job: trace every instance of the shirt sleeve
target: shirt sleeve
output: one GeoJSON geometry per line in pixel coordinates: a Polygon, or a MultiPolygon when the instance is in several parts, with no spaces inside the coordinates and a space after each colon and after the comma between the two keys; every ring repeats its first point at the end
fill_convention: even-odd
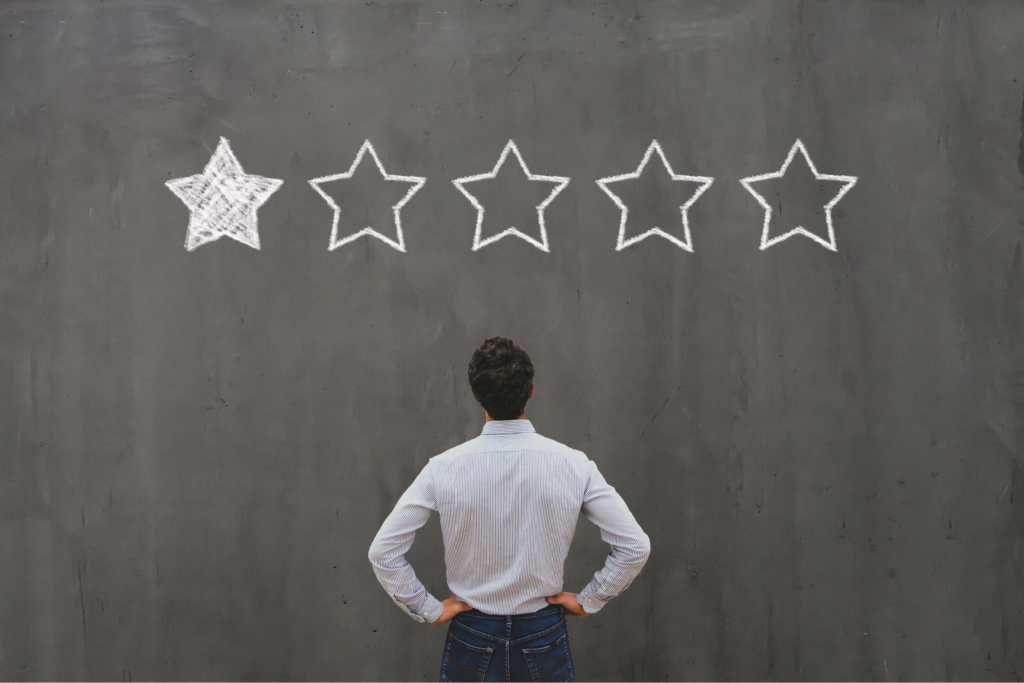
{"type": "Polygon", "coordinates": [[[585,612],[592,614],[603,608],[607,601],[624,591],[640,572],[650,555],[650,541],[629,510],[625,502],[612,486],[607,483],[595,464],[591,461],[591,473],[584,496],[582,511],[586,518],[599,527],[602,539],[611,545],[611,551],[602,569],[595,574],[591,582],[578,595],[578,599],[585,612]]]}
{"type": "Polygon", "coordinates": [[[413,544],[416,531],[426,523],[432,511],[438,510],[430,463],[428,463],[398,501],[394,509],[383,523],[369,549],[369,559],[378,580],[395,603],[413,619],[421,623],[431,623],[440,618],[444,608],[441,602],[430,594],[416,576],[412,567],[404,556],[413,544]]]}

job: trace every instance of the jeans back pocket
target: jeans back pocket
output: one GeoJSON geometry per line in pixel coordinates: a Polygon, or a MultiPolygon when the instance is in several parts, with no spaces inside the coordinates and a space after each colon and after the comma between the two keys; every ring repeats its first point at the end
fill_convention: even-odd
{"type": "Polygon", "coordinates": [[[551,681],[574,681],[574,675],[567,631],[563,631],[560,637],[551,645],[535,648],[523,648],[523,654],[531,674],[532,681],[536,682],[551,681]]]}
{"type": "Polygon", "coordinates": [[[468,644],[459,639],[449,631],[446,644],[441,673],[441,680],[454,682],[475,681],[483,681],[493,649],[489,647],[481,647],[468,644]]]}

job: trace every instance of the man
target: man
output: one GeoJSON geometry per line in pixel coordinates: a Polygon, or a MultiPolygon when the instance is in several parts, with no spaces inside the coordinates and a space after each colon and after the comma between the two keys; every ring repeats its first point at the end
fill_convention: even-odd
{"type": "Polygon", "coordinates": [[[430,459],[383,524],[369,550],[369,558],[379,581],[397,605],[417,621],[440,625],[450,622],[441,669],[441,681],[574,680],[573,664],[564,614],[583,617],[596,612],[630,585],[647,560],[651,544],[622,499],[583,453],[538,435],[525,416],[525,403],[533,396],[534,367],[526,352],[507,338],[490,337],[474,352],[469,367],[469,383],[475,398],[487,412],[482,435],[430,459]],[[448,584],[455,594],[442,603],[427,592],[404,557],[419,530],[435,509],[441,516],[448,584]],[[579,594],[562,592],[564,562],[581,512],[601,529],[602,538],[613,547],[604,566],[579,594]]]}

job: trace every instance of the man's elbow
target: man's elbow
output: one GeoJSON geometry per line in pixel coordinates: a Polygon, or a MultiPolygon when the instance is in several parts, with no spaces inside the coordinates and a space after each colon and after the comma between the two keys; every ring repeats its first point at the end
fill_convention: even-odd
{"type": "Polygon", "coordinates": [[[381,544],[375,539],[370,545],[367,556],[371,565],[375,568],[383,566],[385,559],[385,551],[381,544]]]}
{"type": "Polygon", "coordinates": [[[651,550],[651,543],[648,535],[644,533],[640,538],[638,538],[633,550],[633,563],[639,567],[645,565],[649,557],[651,550]]]}
{"type": "Polygon", "coordinates": [[[645,534],[641,532],[639,535],[620,545],[613,546],[612,554],[616,561],[621,566],[631,568],[637,572],[645,565],[650,554],[651,547],[649,537],[645,534]]]}

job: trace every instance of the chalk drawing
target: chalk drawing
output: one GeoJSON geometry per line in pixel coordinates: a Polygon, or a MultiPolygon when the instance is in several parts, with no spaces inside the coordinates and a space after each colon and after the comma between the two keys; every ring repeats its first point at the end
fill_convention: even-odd
{"type": "Polygon", "coordinates": [[[477,210],[477,218],[472,250],[476,251],[506,236],[513,235],[518,236],[542,251],[549,252],[549,248],[544,215],[545,209],[570,182],[570,178],[554,176],[531,174],[514,141],[510,140],[506,145],[491,172],[459,178],[452,181],[459,190],[477,210]],[[481,239],[485,209],[475,196],[465,188],[464,184],[495,178],[510,152],[514,154],[529,181],[556,183],[550,194],[536,207],[539,222],[540,240],[535,239],[513,227],[508,228],[500,233],[485,239],[481,239]]]}
{"type": "Polygon", "coordinates": [[[259,250],[260,242],[257,226],[257,209],[283,184],[282,180],[246,174],[231,149],[228,139],[221,137],[215,152],[201,174],[166,181],[166,186],[187,205],[191,213],[184,247],[190,252],[202,245],[226,236],[259,250]]]}
{"type": "Polygon", "coordinates": [[[837,251],[831,210],[857,182],[857,177],[842,175],[823,174],[819,173],[800,139],[797,139],[778,172],[762,174],[741,179],[740,183],[752,194],[765,211],[760,249],[764,250],[773,245],[783,241],[794,235],[801,234],[806,236],[832,251],[837,251]],[[750,186],[754,183],[783,177],[798,151],[803,155],[810,169],[817,180],[836,181],[845,183],[836,196],[824,206],[825,210],[828,235],[827,240],[799,226],[777,237],[769,238],[769,230],[772,211],[771,205],[750,186]]]}
{"type": "Polygon", "coordinates": [[[713,178],[709,177],[676,174],[667,160],[659,143],[654,139],[647,149],[635,172],[602,178],[596,181],[599,186],[612,200],[621,211],[620,222],[616,250],[620,251],[652,235],[660,235],[683,249],[692,253],[693,249],[688,220],[688,210],[713,183],[713,178]],[[693,195],[680,207],[682,220],[684,240],[681,240],[656,226],[641,234],[626,240],[625,235],[629,209],[621,199],[608,186],[609,184],[639,178],[647,163],[656,151],[669,175],[673,181],[687,181],[700,184],[693,195]]]}
{"type": "Polygon", "coordinates": [[[400,252],[406,252],[404,237],[401,225],[401,209],[426,182],[426,177],[421,177],[387,174],[372,144],[367,139],[360,148],[351,166],[346,172],[312,179],[308,181],[313,188],[330,205],[334,212],[332,228],[328,250],[334,250],[363,236],[371,236],[379,239],[400,252]],[[336,201],[319,186],[323,183],[352,178],[351,177],[367,152],[369,152],[382,176],[386,181],[411,183],[411,186],[401,200],[392,206],[396,231],[396,240],[391,239],[368,226],[353,234],[339,238],[338,227],[341,210],[336,201]]]}

